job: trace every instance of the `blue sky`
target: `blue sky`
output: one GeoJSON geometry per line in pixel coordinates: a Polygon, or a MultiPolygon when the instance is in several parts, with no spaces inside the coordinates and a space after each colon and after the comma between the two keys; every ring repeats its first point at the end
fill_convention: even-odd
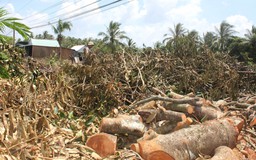
{"type": "MultiPolygon", "coordinates": [[[[124,0],[116,4],[118,7],[107,10],[102,12],[102,9],[99,9],[94,12],[85,14],[79,17],[68,19],[73,25],[72,30],[64,32],[64,35],[80,38],[101,38],[96,35],[102,31],[106,32],[106,27],[111,20],[122,23],[121,30],[125,31],[128,37],[132,38],[136,42],[138,46],[142,46],[143,43],[151,47],[156,41],[161,41],[164,39],[163,35],[169,33],[168,28],[173,28],[174,24],[181,23],[189,30],[197,30],[201,35],[207,31],[215,31],[215,27],[218,27],[220,23],[224,20],[236,27],[234,28],[239,36],[243,36],[246,32],[247,29],[251,29],[252,25],[256,25],[256,16],[255,12],[256,0],[248,0],[244,1],[240,0],[124,0]],[[127,4],[120,5],[125,2],[127,4]]],[[[83,12],[100,7],[105,4],[115,1],[115,0],[38,0],[25,0],[21,1],[15,0],[0,0],[0,6],[5,7],[11,15],[24,19],[21,21],[31,27],[45,25],[44,27],[33,28],[32,31],[34,35],[42,33],[46,31],[53,34],[51,26],[46,24],[56,21],[58,19],[64,19],[83,12]],[[84,6],[90,4],[92,5],[85,7],[84,6]]],[[[7,30],[5,34],[11,35],[7,30]]]]}

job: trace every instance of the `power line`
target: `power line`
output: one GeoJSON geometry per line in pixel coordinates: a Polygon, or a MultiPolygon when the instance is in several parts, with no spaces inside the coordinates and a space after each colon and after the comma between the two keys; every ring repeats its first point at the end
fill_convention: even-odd
{"type": "Polygon", "coordinates": [[[70,13],[76,12],[80,10],[90,6],[101,1],[102,0],[97,0],[99,1],[96,1],[87,5],[81,7],[77,9],[73,10],[68,13],[64,13],[56,16],[50,19],[49,20],[49,21],[53,21],[57,19],[62,16],[64,16],[70,13]]]}
{"type": "Polygon", "coordinates": [[[50,6],[36,13],[31,15],[24,18],[23,19],[23,20],[26,19],[30,18],[34,16],[44,12],[52,8],[56,7],[60,5],[65,1],[68,1],[66,0],[62,0],[58,2],[53,4],[53,5],[50,6]]]}
{"type": "MultiPolygon", "coordinates": [[[[102,10],[101,9],[101,13],[112,9],[115,8],[116,8],[123,5],[127,4],[135,0],[131,0],[126,2],[125,2],[112,7],[102,10]]],[[[100,13],[98,12],[90,14],[89,14],[85,16],[82,17],[87,17],[100,13]]],[[[76,19],[72,19],[72,21],[74,21],[78,19],[79,17],[74,18],[76,19]]]]}
{"type": "MultiPolygon", "coordinates": [[[[44,16],[36,17],[34,18],[42,18],[47,17],[47,15],[43,15],[44,16]]],[[[65,10],[64,9],[70,6],[66,6],[64,7],[57,11],[65,10]]],[[[55,11],[48,13],[48,15],[51,15],[57,12],[55,11]]],[[[27,19],[31,17],[32,17],[33,20],[33,14],[32,16],[25,18],[27,19]]],[[[30,21],[28,21],[28,23],[34,21],[32,20],[30,21]]],[[[34,16],[40,13],[40,12],[34,15],[34,16]]],[[[83,0],[78,0],[78,2],[81,1],[83,0]]],[[[77,2],[76,1],[76,3],[77,3],[77,2]]],[[[24,19],[23,18],[23,20],[24,20],[24,19]]]]}
{"type": "MultiPolygon", "coordinates": [[[[90,6],[101,1],[102,0],[98,0],[89,4],[87,4],[81,7],[77,8],[76,8],[73,10],[67,13],[63,13],[56,16],[50,19],[49,20],[49,21],[53,21],[57,19],[62,16],[64,16],[70,13],[74,13],[82,9],[90,6]]],[[[63,10],[63,9],[64,8],[60,9],[63,10]]],[[[65,8],[68,6],[64,7],[65,8]]]]}
{"type": "MultiPolygon", "coordinates": [[[[73,15],[69,17],[62,19],[63,21],[74,18],[78,17],[82,15],[87,14],[100,9],[103,8],[107,7],[116,3],[123,1],[124,0],[116,0],[116,1],[103,5],[99,7],[95,8],[82,12],[78,14],[73,15]]],[[[31,27],[31,29],[38,28],[46,26],[57,23],[59,21],[56,21],[52,22],[51,23],[49,22],[48,24],[44,24],[36,26],[31,27]]]]}
{"type": "Polygon", "coordinates": [[[17,12],[18,12],[25,7],[30,4],[33,0],[28,0],[24,5],[17,10],[17,12]]]}

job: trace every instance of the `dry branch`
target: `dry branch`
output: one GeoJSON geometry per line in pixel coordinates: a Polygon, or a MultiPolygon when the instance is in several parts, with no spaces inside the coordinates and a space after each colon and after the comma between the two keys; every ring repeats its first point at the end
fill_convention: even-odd
{"type": "Polygon", "coordinates": [[[150,101],[158,101],[171,102],[175,104],[192,104],[192,105],[196,103],[197,100],[198,102],[199,98],[190,98],[180,99],[176,99],[165,97],[157,96],[153,96],[148,98],[147,98],[143,100],[139,101],[134,104],[130,106],[130,109],[136,108],[137,105],[140,105],[146,103],[150,101]]]}
{"type": "Polygon", "coordinates": [[[151,140],[142,140],[130,147],[140,154],[145,160],[166,159],[170,160],[189,159],[195,159],[201,153],[207,155],[212,155],[216,147],[223,146],[228,146],[231,148],[235,147],[237,137],[239,133],[240,124],[244,124],[242,119],[224,118],[226,119],[208,121],[200,125],[193,125],[188,128],[185,128],[166,135],[158,135],[151,140]],[[235,121],[241,122],[235,125],[235,121]]]}

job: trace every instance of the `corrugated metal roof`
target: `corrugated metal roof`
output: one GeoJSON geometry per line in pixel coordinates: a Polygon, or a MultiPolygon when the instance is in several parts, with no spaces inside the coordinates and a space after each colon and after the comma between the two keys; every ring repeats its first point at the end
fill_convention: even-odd
{"type": "Polygon", "coordinates": [[[38,46],[53,47],[60,47],[58,41],[57,40],[53,40],[39,39],[32,39],[29,41],[29,45],[38,46]]]}
{"type": "Polygon", "coordinates": [[[83,53],[85,46],[86,45],[78,45],[74,46],[70,49],[72,49],[78,52],[83,53]]]}

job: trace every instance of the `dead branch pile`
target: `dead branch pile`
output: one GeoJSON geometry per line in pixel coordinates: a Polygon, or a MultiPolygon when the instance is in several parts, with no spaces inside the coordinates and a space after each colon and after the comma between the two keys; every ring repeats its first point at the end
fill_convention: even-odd
{"type": "MultiPolygon", "coordinates": [[[[149,154],[136,149],[140,140],[144,143],[162,135],[173,137],[181,137],[185,145],[182,149],[189,153],[187,156],[205,158],[208,154],[213,157],[213,153],[203,152],[205,148],[201,148],[202,153],[196,153],[192,147],[194,142],[187,140],[195,138],[180,136],[185,134],[190,136],[190,131],[183,131],[192,126],[196,128],[202,125],[201,122],[213,120],[205,125],[219,128],[219,122],[225,124],[225,128],[236,136],[232,141],[222,144],[217,143],[211,150],[217,154],[222,153],[222,148],[216,148],[224,145],[232,148],[231,154],[237,150],[240,156],[249,158],[254,156],[253,152],[256,148],[255,126],[256,122],[255,113],[255,97],[252,93],[256,91],[254,70],[246,69],[234,62],[232,58],[222,55],[216,55],[207,52],[192,57],[188,55],[181,57],[165,54],[158,51],[148,53],[134,54],[122,53],[114,55],[97,55],[92,65],[75,65],[67,63],[58,62],[54,65],[30,59],[23,64],[22,69],[23,76],[13,78],[9,80],[0,79],[0,104],[1,114],[0,141],[1,159],[76,159],[82,157],[82,159],[100,159],[106,156],[111,159],[138,159],[162,155],[170,158],[181,153],[172,153],[163,149],[157,148],[149,154]],[[111,150],[104,150],[109,144],[111,150]],[[97,143],[92,139],[101,140],[97,143]],[[237,130],[242,130],[238,136],[237,130]],[[239,119],[229,118],[234,116],[239,119]],[[102,134],[101,131],[109,134],[102,134]],[[134,143],[133,147],[129,146],[134,143]]],[[[220,134],[226,134],[225,130],[220,130],[220,134]]],[[[158,144],[162,147],[169,144],[158,144]]],[[[212,139],[212,135],[204,137],[212,139]]],[[[205,143],[203,139],[199,142],[205,143]]]]}

